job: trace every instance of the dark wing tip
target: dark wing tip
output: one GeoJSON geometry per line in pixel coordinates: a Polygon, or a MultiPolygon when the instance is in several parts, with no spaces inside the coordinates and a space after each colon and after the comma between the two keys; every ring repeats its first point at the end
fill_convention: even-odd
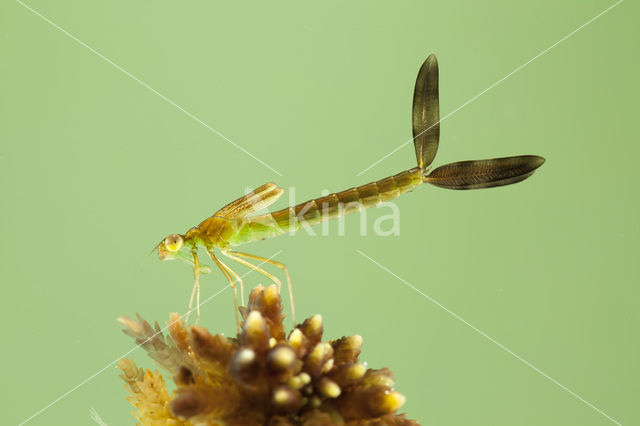
{"type": "Polygon", "coordinates": [[[428,57],[426,58],[425,63],[429,68],[436,67],[438,67],[438,62],[435,54],[434,53],[430,53],[428,57]]]}
{"type": "Polygon", "coordinates": [[[545,158],[540,156],[532,155],[533,159],[534,157],[533,164],[534,169],[536,169],[542,165],[546,162],[546,160],[545,158]]]}
{"type": "Polygon", "coordinates": [[[535,155],[524,155],[522,156],[516,157],[519,161],[523,167],[524,167],[529,171],[533,172],[545,163],[546,159],[543,157],[535,155]]]}

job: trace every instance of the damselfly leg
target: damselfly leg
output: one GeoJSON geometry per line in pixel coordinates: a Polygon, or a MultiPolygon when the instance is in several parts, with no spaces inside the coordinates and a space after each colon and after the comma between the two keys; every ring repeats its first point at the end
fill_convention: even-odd
{"type": "Polygon", "coordinates": [[[246,263],[241,262],[236,258],[241,257],[254,260],[274,266],[284,271],[286,276],[291,307],[291,315],[294,326],[295,326],[295,308],[291,281],[288,269],[284,264],[265,257],[255,255],[246,253],[229,250],[227,250],[224,254],[240,263],[253,269],[274,281],[278,286],[279,291],[281,287],[280,280],[260,268],[245,261],[246,263]]]}
{"type": "Polygon", "coordinates": [[[193,257],[194,279],[194,284],[190,298],[188,310],[185,320],[185,324],[187,322],[191,313],[193,305],[194,296],[197,292],[197,314],[196,325],[200,319],[200,285],[199,281],[200,271],[200,263],[197,254],[194,250],[192,253],[193,257]]]}
{"type": "Polygon", "coordinates": [[[207,249],[207,252],[211,258],[217,265],[221,270],[228,280],[233,290],[234,294],[234,309],[237,329],[240,330],[239,310],[237,289],[235,283],[237,280],[240,284],[241,288],[243,288],[243,282],[239,275],[228,266],[218,259],[215,255],[212,249],[207,249]]]}

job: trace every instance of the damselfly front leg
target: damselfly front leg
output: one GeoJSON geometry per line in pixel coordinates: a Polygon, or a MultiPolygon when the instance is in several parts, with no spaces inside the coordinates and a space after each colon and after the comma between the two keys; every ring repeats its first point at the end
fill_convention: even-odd
{"type": "Polygon", "coordinates": [[[192,309],[194,297],[197,291],[197,315],[196,324],[198,324],[200,317],[200,285],[199,281],[200,271],[200,265],[196,250],[193,250],[192,253],[193,258],[194,276],[195,281],[190,298],[188,310],[185,320],[185,324],[188,320],[192,309]]]}

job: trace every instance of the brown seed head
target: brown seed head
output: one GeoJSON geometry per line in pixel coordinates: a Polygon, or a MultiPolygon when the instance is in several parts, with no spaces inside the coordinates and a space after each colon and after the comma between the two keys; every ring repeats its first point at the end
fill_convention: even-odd
{"type": "Polygon", "coordinates": [[[177,425],[308,425],[418,425],[395,412],[405,403],[405,397],[393,389],[394,383],[391,371],[367,369],[358,359],[362,345],[362,337],[357,335],[326,342],[322,342],[323,318],[318,314],[301,323],[285,338],[281,301],[275,286],[266,287],[258,286],[250,294],[248,307],[241,312],[244,319],[240,333],[236,339],[211,334],[203,327],[185,327],[178,316],[172,316],[171,338],[163,336],[158,325],[151,327],[145,320],[121,319],[125,332],[141,342],[150,355],[173,375],[177,388],[171,401],[161,376],[146,375],[125,359],[119,364],[131,395],[129,399],[138,409],[138,415],[143,424],[159,422],[177,425]]]}

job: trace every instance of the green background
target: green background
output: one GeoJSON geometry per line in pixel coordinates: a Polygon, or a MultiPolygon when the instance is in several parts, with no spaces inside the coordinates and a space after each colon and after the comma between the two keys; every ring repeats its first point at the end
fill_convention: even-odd
{"type": "MultiPolygon", "coordinates": [[[[429,52],[437,53],[440,65],[441,113],[446,115],[614,3],[609,1],[372,2],[116,1],[27,1],[30,7],[280,172],[274,173],[14,0],[0,4],[0,83],[1,297],[3,310],[1,423],[18,424],[84,381],[83,385],[28,422],[33,425],[92,424],[88,412],[93,406],[109,425],[133,424],[118,371],[108,364],[135,346],[116,323],[117,316],[136,314],[165,323],[170,312],[185,310],[192,282],[191,270],[179,262],[162,263],[147,253],[166,234],[185,231],[251,187],[271,180],[286,188],[295,187],[297,202],[382,178],[416,165],[410,144],[361,176],[356,174],[410,138],[410,105],[417,69],[429,52]]],[[[249,244],[246,251],[276,258],[290,266],[299,318],[323,313],[327,338],[357,333],[364,337],[363,358],[372,367],[390,366],[407,401],[403,411],[426,425],[606,425],[614,422],[356,252],[361,251],[621,424],[640,424],[639,266],[638,115],[638,4],[627,0],[444,121],[437,165],[459,160],[523,154],[545,155],[547,163],[525,183],[499,189],[459,192],[424,186],[396,200],[401,212],[401,235],[396,237],[360,236],[358,215],[346,219],[346,236],[338,236],[334,222],[329,237],[301,234],[249,244]]],[[[203,325],[230,335],[235,330],[229,289],[203,306],[203,325]]],[[[203,277],[203,299],[225,287],[224,277],[217,273],[203,277]]],[[[140,349],[129,355],[147,367],[156,368],[140,349]]],[[[245,279],[249,287],[265,281],[253,273],[245,279]]],[[[389,211],[373,209],[369,221],[389,211]]],[[[287,205],[286,194],[276,207],[287,205]]]]}

